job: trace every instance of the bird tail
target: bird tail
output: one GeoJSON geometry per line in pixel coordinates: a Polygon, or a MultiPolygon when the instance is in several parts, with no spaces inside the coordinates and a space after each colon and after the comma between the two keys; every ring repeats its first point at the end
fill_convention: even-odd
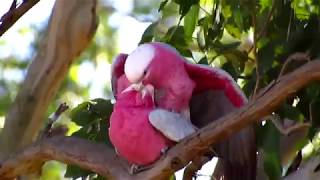
{"type": "Polygon", "coordinates": [[[255,138],[253,135],[253,131],[252,126],[244,129],[232,136],[227,140],[218,144],[216,148],[220,157],[218,161],[217,165],[215,169],[214,175],[216,179],[231,180],[255,180],[256,178],[257,165],[256,144],[255,138]]]}
{"type": "Polygon", "coordinates": [[[256,178],[256,167],[250,167],[250,163],[249,166],[245,165],[238,164],[233,162],[232,164],[230,161],[225,161],[223,162],[224,180],[255,180],[256,178]]]}

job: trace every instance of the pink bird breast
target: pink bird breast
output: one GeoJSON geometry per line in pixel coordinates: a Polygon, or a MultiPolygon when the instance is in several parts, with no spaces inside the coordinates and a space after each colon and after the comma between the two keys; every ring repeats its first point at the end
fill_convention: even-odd
{"type": "Polygon", "coordinates": [[[165,137],[152,126],[149,122],[148,118],[149,114],[154,108],[154,103],[150,94],[148,94],[142,98],[141,93],[135,90],[132,90],[118,94],[119,95],[112,114],[110,119],[110,123],[109,136],[112,143],[115,147],[120,156],[121,156],[127,160],[131,163],[138,165],[147,165],[157,160],[161,155],[161,150],[173,144],[172,142],[165,137]]]}

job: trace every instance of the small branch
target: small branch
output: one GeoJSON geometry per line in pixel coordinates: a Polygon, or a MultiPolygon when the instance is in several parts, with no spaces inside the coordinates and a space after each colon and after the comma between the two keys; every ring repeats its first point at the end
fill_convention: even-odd
{"type": "MultiPolygon", "coordinates": [[[[275,4],[276,0],[273,0],[272,7],[270,11],[269,11],[264,25],[259,32],[256,38],[257,42],[260,38],[261,40],[261,38],[265,32],[267,28],[267,26],[270,21],[276,6],[275,4]]],[[[251,52],[253,50],[254,46],[255,45],[251,46],[251,47],[248,52],[251,52]]]]}
{"type": "Polygon", "coordinates": [[[254,34],[254,40],[253,45],[249,50],[248,52],[251,52],[253,49],[253,52],[256,64],[256,82],[253,94],[253,98],[255,96],[258,91],[260,87],[260,75],[261,71],[260,70],[258,58],[257,53],[257,43],[261,38],[265,32],[267,28],[267,26],[270,21],[275,8],[275,0],[273,0],[272,6],[270,11],[268,13],[267,17],[266,22],[257,35],[257,27],[256,22],[257,24],[256,15],[256,9],[254,8],[252,16],[253,20],[254,34]]]}
{"type": "Polygon", "coordinates": [[[21,17],[30,9],[41,0],[26,0],[22,1],[22,4],[17,7],[16,6],[17,4],[16,0],[14,0],[10,8],[0,19],[1,24],[0,25],[0,38],[18,19],[21,17]]]}
{"type": "Polygon", "coordinates": [[[48,123],[47,125],[41,134],[40,134],[42,138],[45,137],[51,136],[52,134],[52,127],[54,122],[57,121],[61,114],[67,110],[69,108],[66,103],[61,103],[63,104],[60,104],[56,111],[52,114],[50,116],[48,119],[48,123]]]}
{"type": "Polygon", "coordinates": [[[296,53],[295,53],[289,56],[286,60],[282,67],[281,72],[280,70],[279,77],[280,77],[284,74],[287,69],[289,64],[294,61],[303,61],[307,62],[310,61],[310,58],[308,54],[298,52],[296,53]]]}
{"type": "Polygon", "coordinates": [[[211,15],[206,9],[201,6],[199,6],[200,9],[208,15],[211,15]]]}
{"type": "Polygon", "coordinates": [[[196,172],[201,169],[202,166],[206,163],[211,160],[211,158],[204,156],[200,157],[198,157],[192,161],[189,165],[187,165],[184,171],[183,178],[183,180],[192,180],[194,176],[195,178],[196,176],[196,172]]]}
{"type": "Polygon", "coordinates": [[[253,50],[253,55],[255,60],[256,68],[256,82],[255,87],[253,93],[253,97],[255,96],[259,89],[260,85],[260,70],[258,58],[257,53],[257,40],[258,42],[257,33],[257,20],[256,11],[256,7],[255,4],[252,13],[252,17],[254,33],[253,34],[253,48],[250,49],[249,52],[252,50],[253,50]]]}

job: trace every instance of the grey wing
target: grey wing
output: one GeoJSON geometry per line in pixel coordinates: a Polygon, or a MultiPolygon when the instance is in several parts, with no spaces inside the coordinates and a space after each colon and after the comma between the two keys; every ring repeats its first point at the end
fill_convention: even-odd
{"type": "Polygon", "coordinates": [[[178,113],[172,112],[162,109],[156,109],[152,111],[151,111],[149,115],[149,121],[152,125],[154,127],[169,139],[173,141],[178,142],[180,141],[187,136],[195,132],[196,131],[196,127],[192,125],[190,121],[184,118],[184,116],[178,113]]]}
{"type": "MultiPolygon", "coordinates": [[[[231,180],[236,180],[240,178],[247,180],[256,179],[256,145],[255,134],[253,126],[251,126],[246,128],[235,134],[228,139],[218,144],[214,145],[214,148],[218,155],[221,158],[223,166],[223,173],[224,179],[231,180]]],[[[236,109],[236,108],[230,101],[223,91],[219,90],[209,90],[193,96],[190,102],[190,114],[192,123],[197,127],[200,128],[217,119],[227,114],[236,109]]]]}

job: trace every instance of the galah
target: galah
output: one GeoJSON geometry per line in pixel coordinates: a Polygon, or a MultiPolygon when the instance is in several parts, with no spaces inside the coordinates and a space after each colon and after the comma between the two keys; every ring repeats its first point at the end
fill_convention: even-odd
{"type": "MultiPolygon", "coordinates": [[[[116,149],[118,154],[129,162],[135,165],[141,165],[145,166],[151,164],[158,159],[165,150],[181,139],[195,131],[195,129],[187,125],[186,124],[187,120],[181,120],[183,117],[178,114],[167,111],[166,110],[156,109],[153,98],[153,86],[148,85],[139,89],[139,87],[135,87],[130,86],[123,90],[117,96],[117,100],[110,118],[109,138],[116,149]],[[158,121],[166,121],[177,122],[176,126],[171,126],[174,129],[185,126],[184,131],[178,131],[180,134],[173,130],[172,133],[167,133],[163,134],[152,125],[160,122],[158,121]],[[139,91],[135,90],[138,88],[139,91]]],[[[165,122],[159,124],[165,124],[165,122]]]]}
{"type": "MultiPolygon", "coordinates": [[[[188,62],[172,47],[163,43],[155,42],[140,45],[138,48],[121,60],[121,66],[116,67],[114,73],[118,72],[117,77],[111,78],[118,78],[122,76],[131,83],[136,84],[150,84],[154,86],[155,90],[155,103],[157,107],[170,111],[184,114],[186,118],[190,117],[192,124],[200,128],[232,111],[244,105],[247,101],[245,96],[229,74],[218,68],[214,68],[202,65],[193,64],[188,62]]],[[[256,169],[256,149],[255,136],[253,127],[247,127],[229,138],[229,139],[214,146],[220,158],[219,161],[223,166],[223,171],[222,176],[226,179],[255,179],[256,169]]],[[[117,87],[119,83],[113,83],[113,87],[117,87]]],[[[166,129],[157,128],[164,132],[166,129]]],[[[119,91],[114,91],[115,95],[119,91]]]]}

